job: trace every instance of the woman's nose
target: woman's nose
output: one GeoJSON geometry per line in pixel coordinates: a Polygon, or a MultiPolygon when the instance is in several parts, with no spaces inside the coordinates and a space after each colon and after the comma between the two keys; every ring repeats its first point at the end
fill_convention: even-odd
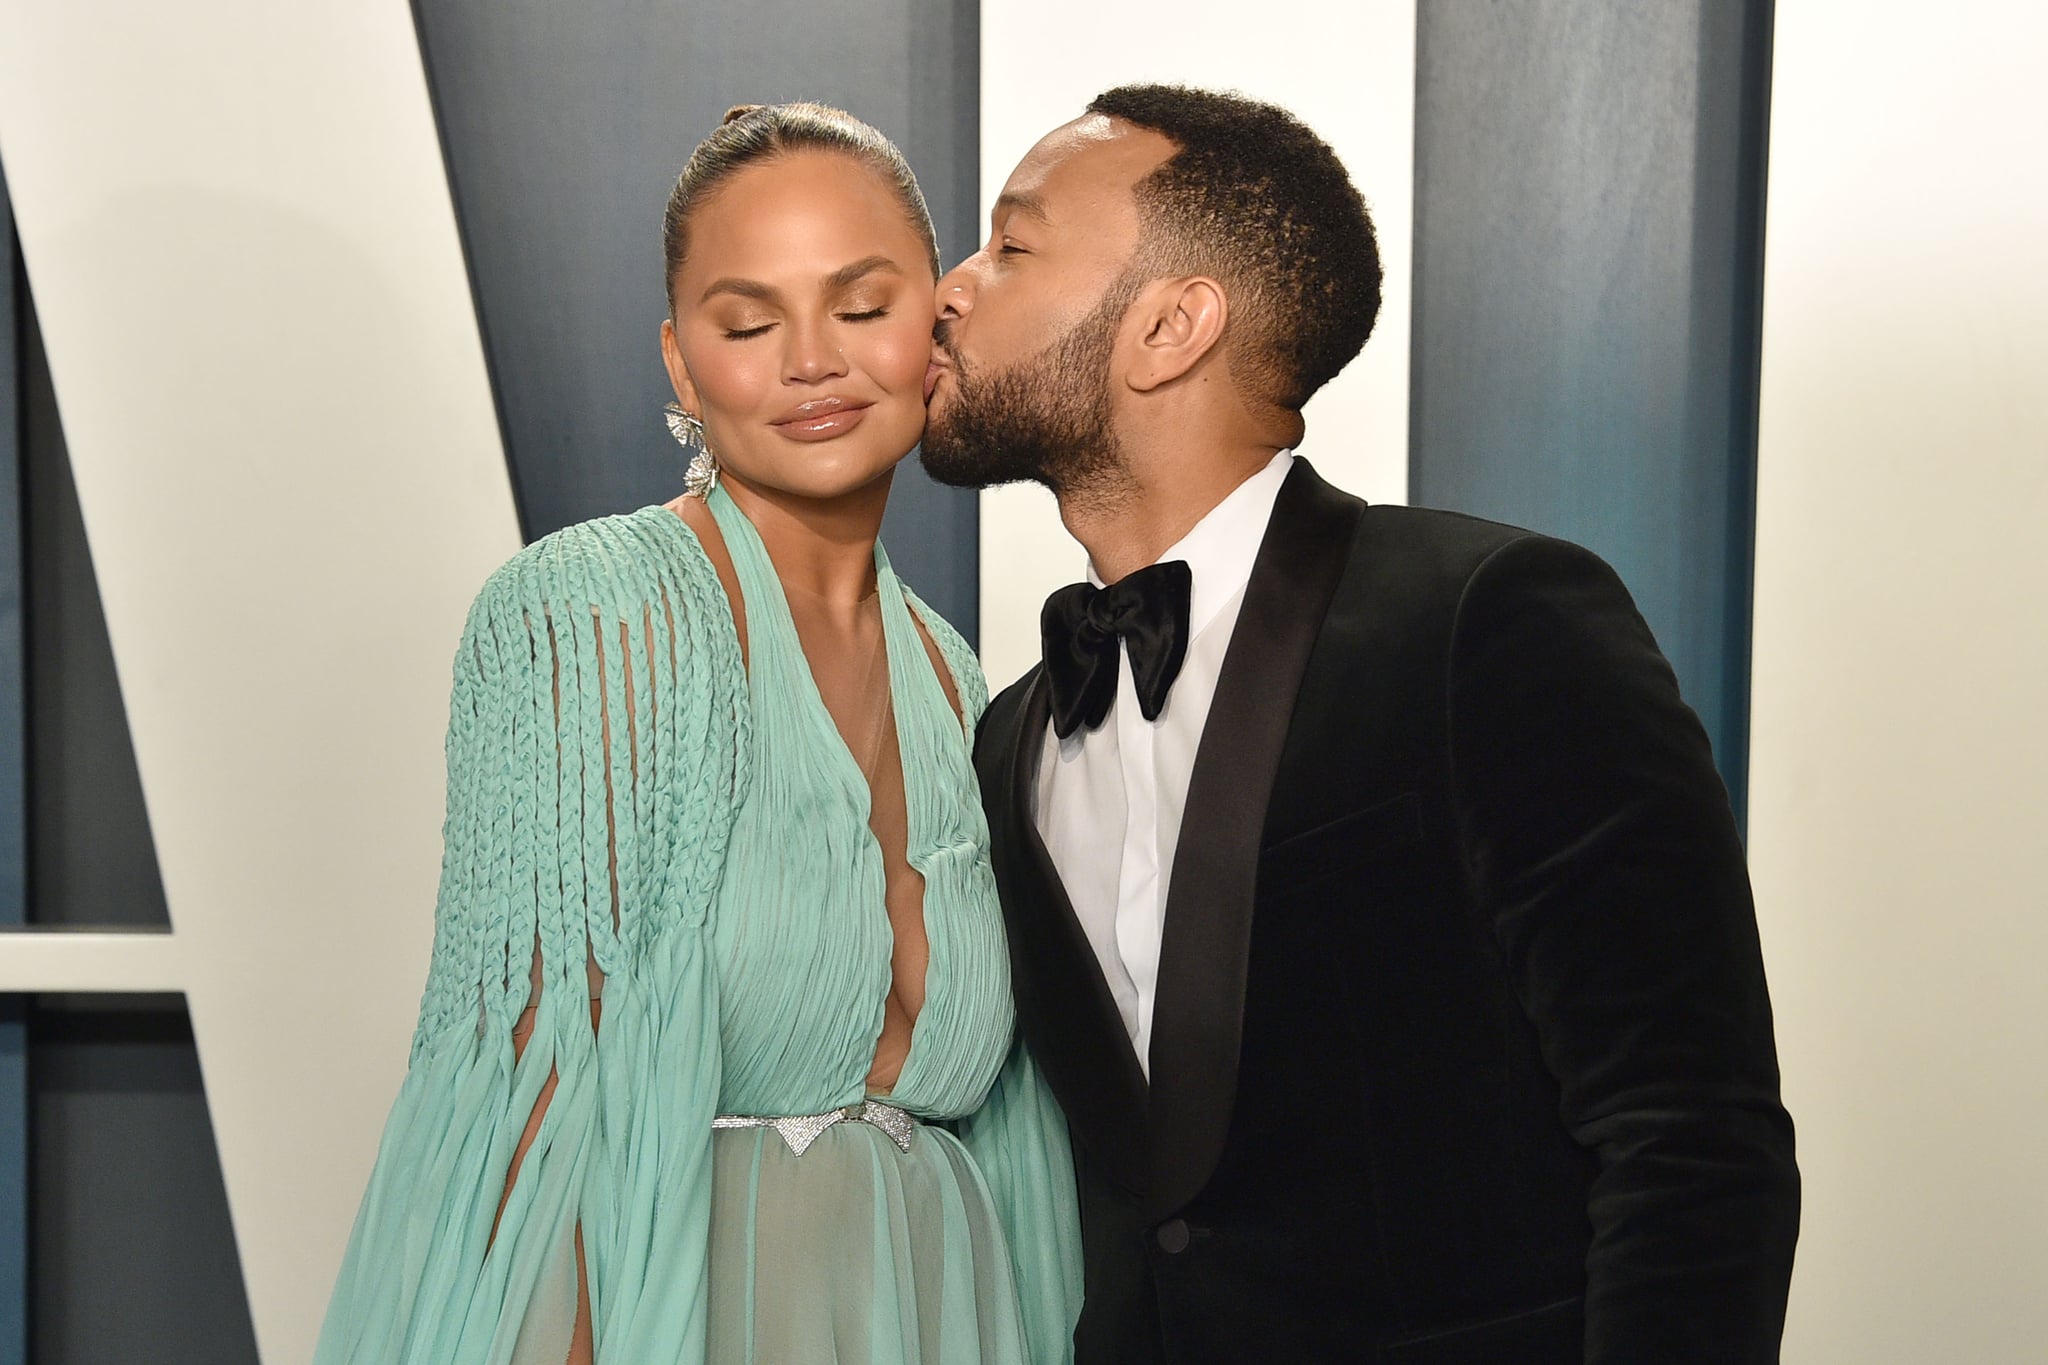
{"type": "Polygon", "coordinates": [[[821,329],[807,329],[792,327],[789,333],[789,344],[785,359],[786,376],[791,380],[799,382],[812,382],[845,375],[847,366],[843,349],[831,342],[821,329]]]}

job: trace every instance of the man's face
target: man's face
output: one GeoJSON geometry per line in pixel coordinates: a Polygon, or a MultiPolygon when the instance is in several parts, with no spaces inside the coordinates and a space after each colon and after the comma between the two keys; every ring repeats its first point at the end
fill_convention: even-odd
{"type": "Polygon", "coordinates": [[[1110,390],[1119,328],[1137,287],[1129,272],[1140,229],[1132,187],[1175,152],[1163,135],[1093,114],[1057,130],[1038,143],[1012,173],[994,207],[988,244],[939,281],[936,369],[923,455],[928,471],[942,482],[976,486],[1031,479],[1060,490],[1086,480],[1117,461],[1110,390]]]}

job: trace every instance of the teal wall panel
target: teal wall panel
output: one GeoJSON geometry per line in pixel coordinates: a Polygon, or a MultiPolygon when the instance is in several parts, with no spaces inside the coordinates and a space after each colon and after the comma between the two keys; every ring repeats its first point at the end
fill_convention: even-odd
{"type": "Polygon", "coordinates": [[[1415,309],[1411,422],[1411,500],[1519,524],[1585,544],[1613,563],[1631,588],[1709,731],[1739,814],[1744,788],[1763,168],[1771,9],[1768,0],[1512,0],[1490,4],[1421,0],[1418,16],[1415,309]]]}

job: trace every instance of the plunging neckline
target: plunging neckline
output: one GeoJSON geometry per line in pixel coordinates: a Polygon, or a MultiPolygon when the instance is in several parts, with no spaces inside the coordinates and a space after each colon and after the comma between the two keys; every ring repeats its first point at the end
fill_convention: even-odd
{"type": "MultiPolygon", "coordinates": [[[[802,661],[803,704],[833,737],[834,761],[849,785],[867,794],[867,810],[862,812],[864,824],[872,818],[872,785],[824,700],[811,659],[802,646],[785,589],[757,529],[721,487],[706,498],[730,555],[736,538],[731,521],[740,522],[741,534],[748,539],[747,552],[758,556],[765,580],[774,597],[775,616],[768,629],[784,633],[779,642],[802,661]]],[[[898,651],[892,638],[890,602],[882,594],[893,589],[901,596],[882,546],[877,539],[872,554],[881,617],[883,669],[888,682],[891,715],[889,727],[896,742],[900,769],[903,743],[898,651]]],[[[745,582],[736,583],[752,640],[758,636],[756,615],[746,597],[745,582]]],[[[908,859],[908,813],[906,809],[906,863],[908,859]]],[[[740,577],[736,560],[735,577],[740,577]]]]}
{"type": "MultiPolygon", "coordinates": [[[[801,660],[803,706],[830,736],[827,749],[850,796],[858,792],[859,829],[875,851],[883,878],[883,896],[868,912],[879,912],[888,931],[888,981],[861,1085],[865,1096],[885,1100],[899,1092],[913,1072],[921,1031],[933,1001],[937,961],[941,951],[927,914],[929,877],[911,856],[921,832],[929,842],[930,829],[921,827],[905,772],[905,691],[916,684],[906,673],[902,636],[907,632],[940,695],[938,702],[966,736],[965,718],[945,695],[936,667],[951,667],[942,659],[933,663],[902,587],[878,538],[872,553],[881,615],[883,664],[888,682],[890,716],[886,733],[893,738],[905,809],[903,861],[921,883],[917,911],[926,953],[920,1007],[909,1023],[909,1033],[894,1080],[886,1091],[875,1091],[866,1084],[887,1028],[889,998],[897,994],[893,959],[898,935],[886,901],[889,855],[873,829],[874,789],[824,700],[811,660],[802,646],[783,585],[756,527],[723,488],[715,488],[705,501],[733,563],[735,602],[726,603],[736,649],[739,645],[739,621],[745,616],[749,642],[759,642],[762,630],[739,560],[743,553],[753,558],[752,568],[772,596],[768,633],[783,632],[776,641],[801,660]]],[[[655,509],[681,526],[708,560],[709,552],[695,530],[673,507],[655,509]]],[[[741,651],[748,677],[750,706],[758,649],[752,644],[741,651]]]]}

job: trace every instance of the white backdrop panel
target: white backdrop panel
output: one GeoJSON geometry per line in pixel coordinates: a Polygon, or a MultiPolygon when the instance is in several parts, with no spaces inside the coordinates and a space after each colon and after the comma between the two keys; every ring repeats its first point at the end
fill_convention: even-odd
{"type": "Polygon", "coordinates": [[[2038,855],[2048,817],[2048,536],[2048,272],[2048,159],[2041,154],[2040,70],[2048,60],[2048,17],[2037,5],[1981,0],[1934,7],[1902,0],[1822,0],[1777,8],[1768,200],[1754,652],[1750,847],[1779,1027],[1787,1102],[1797,1123],[1807,1196],[1784,1357],[1795,1365],[2037,1362],[2048,1349],[2048,1182],[2041,1163],[2048,1146],[2048,1003],[2040,982],[2048,950],[2048,895],[2038,855]]]}
{"type": "MultiPolygon", "coordinates": [[[[985,215],[1013,167],[1041,136],[1082,113],[1088,100],[1106,88],[1133,81],[1165,81],[1236,90],[1289,107],[1337,150],[1373,210],[1386,278],[1383,312],[1364,353],[1309,404],[1303,449],[1324,476],[1374,502],[1406,500],[1415,54],[1415,0],[1281,0],[1249,7],[1234,0],[1190,0],[1173,4],[1110,0],[986,0],[982,7],[982,207],[985,215]]],[[[1005,686],[1037,659],[1037,615],[1048,592],[1083,575],[1086,557],[1060,527],[1051,496],[1033,486],[992,490],[981,498],[981,652],[993,687],[1005,686]]]]}
{"type": "MultiPolygon", "coordinates": [[[[0,1],[0,145],[73,464],[174,924],[158,954],[187,993],[259,1345],[268,1361],[307,1359],[385,1113],[397,1089],[427,957],[439,847],[441,749],[450,661],[468,596],[520,540],[409,6],[400,0],[299,2],[0,1]]],[[[113,942],[101,985],[130,985],[132,944],[113,942]]]]}

